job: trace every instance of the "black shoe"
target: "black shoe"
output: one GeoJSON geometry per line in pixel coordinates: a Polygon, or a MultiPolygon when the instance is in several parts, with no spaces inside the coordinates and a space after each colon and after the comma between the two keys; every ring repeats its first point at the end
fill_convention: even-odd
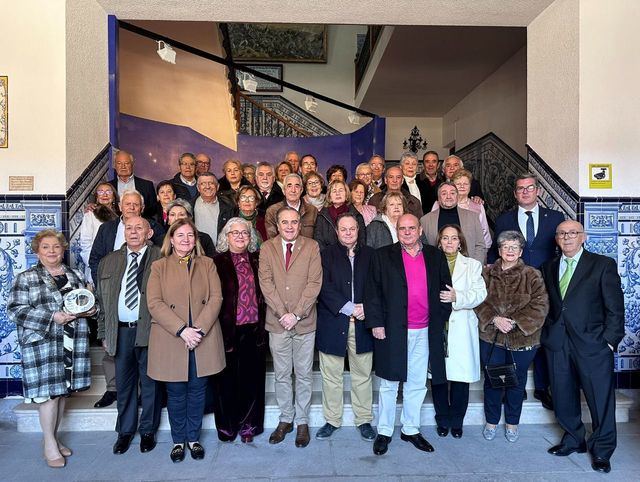
{"type": "Polygon", "coordinates": [[[564,457],[564,456],[568,456],[573,453],[585,453],[587,450],[586,444],[583,440],[583,442],[580,446],[571,448],[564,446],[566,445],[560,444],[556,445],[548,449],[547,452],[552,455],[564,457]]]}
{"type": "Polygon", "coordinates": [[[119,434],[116,442],[113,447],[113,454],[124,454],[129,449],[131,442],[134,436],[130,434],[119,434]]]}
{"type": "Polygon", "coordinates": [[[412,435],[406,435],[401,432],[401,440],[409,442],[415,446],[418,449],[422,451],[429,452],[434,452],[433,446],[419,433],[412,435]]]}
{"type": "Polygon", "coordinates": [[[370,423],[366,423],[362,424],[357,427],[363,440],[371,442],[372,440],[373,442],[376,437],[376,433],[370,423]]]}
{"type": "Polygon", "coordinates": [[[222,442],[232,442],[236,439],[237,435],[237,432],[230,434],[225,433],[220,430],[217,431],[218,439],[222,442]]]}
{"type": "Polygon", "coordinates": [[[195,460],[201,460],[204,458],[205,454],[205,449],[199,442],[189,443],[189,448],[191,453],[191,457],[195,460]]]}
{"type": "Polygon", "coordinates": [[[594,457],[591,465],[593,470],[599,472],[605,473],[609,473],[611,470],[611,466],[609,460],[602,458],[598,457],[594,457]]]}
{"type": "Polygon", "coordinates": [[[463,429],[461,428],[453,428],[455,429],[451,429],[451,434],[453,438],[459,439],[462,437],[463,433],[463,429]]]}
{"type": "Polygon", "coordinates": [[[145,434],[141,434],[140,449],[141,452],[144,453],[152,451],[156,446],[156,439],[154,433],[147,433],[145,434]]]}
{"type": "Polygon", "coordinates": [[[449,428],[440,426],[437,426],[437,432],[438,436],[442,437],[446,437],[449,433],[449,428]]]}
{"type": "Polygon", "coordinates": [[[376,455],[382,455],[386,453],[388,449],[388,446],[392,439],[392,437],[385,436],[380,434],[378,434],[374,441],[373,448],[373,453],[376,455]]]}
{"type": "Polygon", "coordinates": [[[325,425],[320,428],[316,434],[316,439],[320,439],[321,440],[330,438],[333,434],[333,433],[339,429],[340,428],[334,426],[329,423],[325,423],[325,425]]]}
{"type": "Polygon", "coordinates": [[[95,408],[104,408],[109,406],[114,403],[117,399],[117,392],[113,391],[106,391],[100,399],[94,405],[95,408]]]}
{"type": "Polygon", "coordinates": [[[534,390],[534,398],[540,401],[543,407],[549,410],[553,410],[553,401],[551,396],[547,390],[534,390]]]}
{"type": "Polygon", "coordinates": [[[184,460],[185,456],[185,450],[184,445],[179,445],[175,444],[170,454],[170,459],[171,457],[172,462],[176,463],[181,462],[184,460]]]}

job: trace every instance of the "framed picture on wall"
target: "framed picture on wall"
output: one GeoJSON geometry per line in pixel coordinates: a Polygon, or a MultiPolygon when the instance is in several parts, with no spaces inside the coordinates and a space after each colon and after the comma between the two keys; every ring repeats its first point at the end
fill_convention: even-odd
{"type": "Polygon", "coordinates": [[[0,148],[8,148],[8,76],[0,76],[0,148]]]}
{"type": "MultiPolygon", "coordinates": [[[[243,64],[252,69],[283,81],[283,64],[243,64]]],[[[255,79],[257,82],[256,92],[282,92],[283,90],[282,85],[261,78],[256,76],[255,79]]],[[[236,75],[239,85],[243,85],[239,82],[242,80],[243,72],[244,71],[236,70],[236,75]]]]}

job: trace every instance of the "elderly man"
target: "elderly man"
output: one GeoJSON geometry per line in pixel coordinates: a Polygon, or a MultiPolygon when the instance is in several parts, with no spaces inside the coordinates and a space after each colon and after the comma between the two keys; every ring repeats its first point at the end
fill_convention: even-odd
{"type": "Polygon", "coordinates": [[[265,216],[267,208],[284,200],[284,195],[281,189],[275,181],[275,170],[273,165],[267,162],[261,162],[257,164],[256,173],[256,186],[258,189],[261,196],[257,209],[260,216],[265,216]]]}
{"type": "Polygon", "coordinates": [[[425,182],[424,182],[417,176],[418,160],[416,154],[412,152],[406,152],[402,154],[400,161],[400,167],[402,171],[403,177],[402,189],[409,192],[421,202],[422,212],[424,213],[429,212],[435,199],[430,199],[430,193],[425,182]]]}
{"type": "Polygon", "coordinates": [[[213,173],[207,172],[202,174],[198,177],[197,184],[198,194],[192,202],[193,208],[193,218],[198,230],[209,235],[215,244],[217,244],[217,237],[227,222],[234,214],[235,207],[223,197],[217,196],[218,186],[218,181],[213,173]]]}
{"type": "Polygon", "coordinates": [[[325,248],[321,253],[323,272],[322,288],[318,300],[318,318],[316,336],[316,346],[320,354],[320,368],[322,376],[323,412],[326,423],[316,434],[316,439],[327,439],[341,426],[343,411],[343,379],[345,355],[348,354],[351,383],[351,401],[356,425],[363,440],[372,441],[376,435],[371,425],[372,417],[372,381],[373,339],[371,333],[364,325],[365,314],[363,304],[364,290],[373,249],[358,242],[358,221],[352,213],[344,213],[337,218],[336,227],[338,243],[325,248]]]}
{"type": "Polygon", "coordinates": [[[135,163],[133,155],[128,152],[123,150],[118,150],[114,157],[114,167],[116,176],[109,182],[121,197],[125,191],[135,190],[141,193],[144,199],[145,207],[143,215],[149,218],[154,216],[159,209],[157,198],[154,186],[152,182],[134,175],[134,165],[135,163]]]}
{"type": "Polygon", "coordinates": [[[360,163],[356,168],[355,175],[356,179],[360,180],[365,184],[366,188],[364,203],[368,203],[372,196],[382,190],[373,182],[373,172],[370,165],[367,163],[360,163]]]}
{"type": "Polygon", "coordinates": [[[423,169],[419,176],[426,186],[428,194],[427,204],[431,205],[425,205],[426,210],[424,212],[430,212],[435,202],[437,202],[437,189],[443,179],[439,172],[439,165],[440,163],[438,153],[434,151],[427,151],[423,156],[423,169]]]}
{"type": "Polygon", "coordinates": [[[377,154],[372,156],[368,162],[372,170],[372,181],[379,189],[383,190],[385,186],[385,181],[384,177],[385,169],[385,161],[383,157],[377,154]]]}
{"type": "MultiPolygon", "coordinates": [[[[144,209],[144,200],[141,194],[133,189],[122,194],[119,205],[121,213],[121,218],[103,223],[99,228],[90,253],[89,262],[92,278],[98,282],[98,269],[100,261],[111,252],[120,249],[125,242],[125,224],[128,219],[141,216],[141,213],[144,209]]],[[[103,358],[103,368],[106,380],[106,391],[101,398],[95,404],[95,408],[103,408],[112,404],[117,399],[114,358],[106,352],[103,358]]],[[[164,228],[154,221],[149,221],[153,233],[152,240],[157,246],[161,246],[164,238],[164,228]]]]}
{"type": "Polygon", "coordinates": [[[282,442],[287,434],[293,430],[294,418],[297,424],[296,447],[306,447],[310,440],[308,423],[312,391],[312,370],[316,324],[316,301],[322,285],[322,266],[317,242],[301,235],[301,216],[297,210],[288,206],[281,206],[276,213],[279,235],[267,241],[261,246],[259,264],[259,281],[267,306],[265,327],[269,334],[269,343],[273,359],[276,398],[280,411],[279,424],[269,438],[269,443],[274,444],[282,442]],[[292,375],[295,371],[295,409],[293,400],[292,375]]]}
{"type": "MultiPolygon", "coordinates": [[[[513,230],[521,232],[526,241],[521,257],[524,263],[538,269],[545,262],[555,257],[558,252],[555,235],[557,226],[564,221],[564,215],[558,211],[545,208],[539,205],[538,200],[541,191],[536,176],[530,173],[525,173],[517,177],[514,188],[514,195],[518,205],[515,209],[502,214],[497,218],[495,228],[495,238],[503,231],[513,230]]],[[[549,375],[544,348],[540,347],[536,353],[534,360],[534,378],[535,386],[534,397],[539,400],[546,409],[553,410],[553,401],[549,391],[549,375]]],[[[495,243],[488,252],[488,263],[494,263],[498,256],[497,247],[495,243]]]]}
{"type": "Polygon", "coordinates": [[[449,182],[443,182],[438,189],[438,200],[439,208],[432,211],[421,218],[420,223],[426,239],[429,244],[433,246],[437,246],[437,239],[439,230],[445,225],[454,224],[460,226],[466,239],[468,253],[470,257],[479,261],[484,264],[486,260],[486,254],[487,250],[484,238],[483,230],[476,212],[460,208],[457,204],[458,198],[458,194],[456,186],[449,182]]]}
{"type": "Polygon", "coordinates": [[[143,453],[153,450],[156,445],[155,435],[159,425],[162,406],[162,395],[161,386],[147,376],[147,351],[151,321],[146,300],[146,286],[153,262],[161,257],[160,249],[150,243],[153,232],[147,220],[134,216],[125,220],[125,245],[104,257],[100,263],[98,271],[97,295],[103,308],[98,319],[98,336],[108,354],[115,357],[118,420],[115,426],[119,436],[113,447],[113,454],[122,454],[127,451],[137,430],[141,434],[140,449],[143,453]],[[138,388],[139,384],[142,411],[138,427],[138,388]]]}
{"type": "Polygon", "coordinates": [[[410,214],[405,214],[397,221],[398,243],[383,247],[375,251],[372,259],[365,291],[364,308],[366,315],[366,326],[371,329],[375,339],[374,356],[376,375],[380,377],[378,434],[373,445],[373,454],[380,455],[386,453],[394,431],[396,410],[396,401],[399,382],[403,382],[402,422],[401,439],[411,443],[421,451],[431,452],[435,449],[419,433],[421,408],[426,394],[427,371],[431,372],[433,384],[446,383],[445,365],[444,328],[451,312],[451,303],[440,303],[439,292],[452,284],[447,261],[442,251],[422,243],[420,239],[422,232],[418,219],[410,214]]]}
{"type": "Polygon", "coordinates": [[[295,151],[288,151],[285,155],[283,159],[285,161],[290,163],[293,169],[293,173],[298,173],[300,169],[300,159],[299,154],[295,151]]]}
{"type": "MultiPolygon", "coordinates": [[[[301,177],[304,178],[304,176],[311,172],[318,172],[318,164],[316,159],[312,154],[307,154],[302,157],[300,164],[300,169],[299,171],[301,177]]],[[[295,170],[292,172],[297,173],[298,171],[295,170]]]]}
{"type": "Polygon", "coordinates": [[[203,153],[200,153],[195,156],[196,162],[196,177],[200,175],[210,171],[211,162],[211,158],[207,155],[203,153]]]}
{"type": "Polygon", "coordinates": [[[385,183],[382,191],[372,196],[368,204],[376,207],[377,208],[385,194],[389,192],[400,192],[403,196],[407,204],[407,212],[412,214],[418,218],[422,217],[422,208],[420,200],[411,194],[407,189],[403,189],[404,178],[401,168],[397,166],[394,166],[387,169],[385,173],[385,183]]]}
{"type": "Polygon", "coordinates": [[[196,157],[191,153],[183,153],[179,158],[178,163],[179,171],[174,176],[171,181],[176,197],[190,201],[196,197],[197,193],[196,166],[196,157]]]}
{"type": "Polygon", "coordinates": [[[298,211],[301,217],[300,226],[300,235],[310,238],[313,238],[316,220],[318,215],[318,210],[313,206],[305,202],[302,196],[302,180],[298,174],[289,174],[284,179],[284,193],[285,199],[269,207],[266,212],[265,219],[266,230],[269,238],[275,237],[278,233],[277,213],[280,208],[284,206],[290,207],[298,211]]]}
{"type": "Polygon", "coordinates": [[[608,473],[611,469],[610,458],[616,447],[615,392],[614,353],[624,336],[625,308],[620,276],[614,259],[587,251],[582,247],[586,237],[582,224],[575,221],[564,221],[556,227],[556,241],[563,254],[543,264],[542,272],[550,299],[550,309],[541,334],[541,341],[547,355],[556,417],[565,432],[560,443],[547,450],[551,455],[567,456],[574,452],[583,453],[588,450],[591,454],[593,471],[608,473]],[[586,432],[581,417],[581,387],[591,415],[592,433],[589,440],[585,441],[586,432]]]}
{"type": "MultiPolygon", "coordinates": [[[[455,155],[450,155],[444,160],[442,168],[443,172],[444,180],[450,181],[455,173],[459,170],[465,168],[461,158],[455,155]]],[[[484,204],[484,196],[480,184],[477,179],[473,179],[470,187],[469,198],[474,202],[484,204]]]]}

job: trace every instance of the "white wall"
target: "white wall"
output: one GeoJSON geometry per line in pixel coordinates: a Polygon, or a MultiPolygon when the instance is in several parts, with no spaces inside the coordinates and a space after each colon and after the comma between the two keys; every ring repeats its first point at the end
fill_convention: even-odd
{"type": "Polygon", "coordinates": [[[108,69],[107,14],[95,0],[66,0],[66,7],[66,154],[66,188],[70,187],[88,165],[109,141],[108,69]]]}
{"type": "Polygon", "coordinates": [[[640,196],[640,93],[640,37],[638,33],[638,21],[640,17],[640,3],[636,0],[614,0],[607,2],[595,0],[583,0],[580,4],[580,57],[579,174],[579,192],[581,196],[640,196]],[[613,163],[613,190],[589,189],[589,183],[588,163],[613,163]]]}
{"type": "MultiPolygon", "coordinates": [[[[412,117],[390,117],[386,119],[385,146],[385,158],[391,160],[398,160],[403,152],[403,141],[409,137],[414,126],[418,127],[422,138],[428,142],[427,149],[437,151],[441,160],[448,154],[448,150],[443,147],[442,136],[442,118],[412,117]]],[[[419,159],[426,151],[422,150],[418,152],[419,159]]]]}
{"type": "Polygon", "coordinates": [[[45,193],[60,194],[66,191],[65,172],[65,15],[64,0],[39,1],[35,0],[22,0],[14,2],[3,2],[0,18],[0,74],[9,76],[8,108],[9,112],[9,147],[0,151],[0,193],[21,194],[8,191],[9,176],[34,176],[34,190],[25,194],[45,193]]]}
{"type": "Polygon", "coordinates": [[[492,131],[523,157],[526,157],[527,85],[526,48],[523,47],[443,116],[443,145],[449,146],[454,143],[457,150],[492,131]]]}
{"type": "Polygon", "coordinates": [[[527,142],[574,190],[578,191],[579,127],[579,42],[584,40],[584,36],[598,36],[603,34],[601,27],[585,33],[581,38],[579,34],[579,0],[556,0],[527,27],[527,142]]]}

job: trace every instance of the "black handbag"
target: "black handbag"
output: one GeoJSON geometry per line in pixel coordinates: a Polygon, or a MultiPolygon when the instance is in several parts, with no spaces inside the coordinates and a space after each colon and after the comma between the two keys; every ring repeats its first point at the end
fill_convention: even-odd
{"type": "MultiPolygon", "coordinates": [[[[485,376],[488,378],[492,388],[510,388],[518,385],[518,378],[516,372],[516,364],[513,355],[508,346],[508,335],[505,333],[505,348],[511,357],[511,363],[509,363],[498,365],[485,365],[485,376]]],[[[495,336],[487,360],[491,360],[491,356],[496,343],[499,332],[495,336]]]]}

